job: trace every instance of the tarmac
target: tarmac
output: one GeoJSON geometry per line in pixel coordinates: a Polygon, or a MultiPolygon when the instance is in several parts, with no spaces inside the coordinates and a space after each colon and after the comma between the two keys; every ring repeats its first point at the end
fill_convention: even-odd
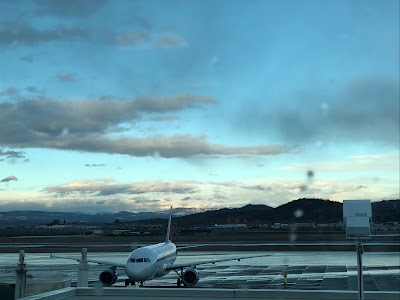
{"type": "MultiPolygon", "coordinates": [[[[246,289],[284,289],[317,290],[349,290],[354,291],[358,290],[357,279],[357,272],[356,267],[341,265],[321,265],[303,266],[297,265],[293,266],[289,265],[251,265],[229,266],[220,266],[215,265],[207,267],[198,267],[200,274],[200,279],[195,288],[202,288],[246,289]],[[283,272],[287,272],[287,283],[284,285],[283,272]]],[[[400,291],[400,272],[399,267],[393,266],[371,266],[363,268],[364,291],[400,291]]],[[[145,283],[145,287],[174,287],[177,276],[175,273],[171,273],[161,278],[149,281],[145,283]]]]}
{"type": "MultiPolygon", "coordinates": [[[[281,252],[269,257],[227,262],[197,266],[200,276],[200,281],[193,287],[200,289],[206,288],[225,289],[278,289],[301,290],[323,290],[358,291],[355,254],[346,252],[334,253],[305,253],[297,252],[289,253],[281,252]],[[287,283],[284,284],[283,275],[287,271],[287,283]]],[[[365,255],[363,272],[364,286],[364,291],[389,291],[400,292],[400,258],[399,253],[374,253],[365,255]]],[[[27,254],[27,266],[29,278],[37,278],[45,276],[51,278],[58,274],[63,274],[71,277],[72,282],[76,281],[78,264],[68,260],[56,259],[50,260],[48,254],[27,254]]],[[[4,283],[13,281],[15,277],[15,268],[17,261],[16,254],[2,255],[0,257],[0,282],[4,283]]],[[[176,287],[177,274],[171,271],[167,276],[145,282],[145,286],[151,288],[171,288],[176,287]]],[[[199,252],[197,253],[182,253],[180,260],[187,261],[199,260],[200,257],[205,260],[219,256],[231,255],[235,256],[243,254],[229,252],[213,253],[199,252]]],[[[89,279],[92,287],[98,285],[98,275],[107,267],[90,264],[89,279]]],[[[126,275],[123,269],[118,269],[119,278],[116,286],[124,286],[123,282],[126,275]]],[[[113,257],[118,260],[126,260],[126,253],[113,253],[113,257]]],[[[108,253],[92,254],[104,258],[108,253]]]]}

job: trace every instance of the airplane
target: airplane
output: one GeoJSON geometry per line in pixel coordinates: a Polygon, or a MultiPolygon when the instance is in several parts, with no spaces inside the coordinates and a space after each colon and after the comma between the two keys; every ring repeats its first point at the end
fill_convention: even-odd
{"type": "MultiPolygon", "coordinates": [[[[128,277],[125,281],[125,286],[138,284],[139,282],[142,287],[144,282],[149,280],[167,275],[170,271],[174,271],[178,275],[177,286],[192,287],[199,281],[200,276],[199,272],[195,267],[199,265],[220,263],[221,262],[245,259],[250,258],[270,256],[269,254],[246,256],[232,258],[219,259],[186,263],[174,263],[177,257],[177,246],[171,241],[172,237],[172,207],[171,205],[165,242],[146,246],[133,250],[127,259],[126,263],[87,259],[88,262],[111,266],[109,268],[100,273],[99,280],[103,286],[111,286],[118,280],[117,268],[124,268],[128,277]]],[[[70,259],[80,261],[80,259],[69,257],[55,255],[51,254],[51,258],[57,258],[70,259]]],[[[198,247],[207,245],[197,245],[178,248],[179,249],[198,247]]]]}

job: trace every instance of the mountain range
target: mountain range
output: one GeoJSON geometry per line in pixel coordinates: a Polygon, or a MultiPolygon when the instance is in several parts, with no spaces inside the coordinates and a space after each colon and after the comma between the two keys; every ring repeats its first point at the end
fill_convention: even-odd
{"type": "MultiPolygon", "coordinates": [[[[169,209],[168,211],[150,212],[140,212],[136,213],[124,211],[121,211],[117,213],[103,213],[91,214],[76,212],[60,212],[38,211],[16,211],[0,212],[0,226],[25,226],[50,224],[57,220],[63,225],[65,219],[66,224],[73,224],[80,223],[91,224],[112,223],[117,220],[120,222],[135,221],[151,219],[164,219],[169,217],[169,209]]],[[[198,209],[186,208],[176,208],[174,211],[174,216],[181,216],[195,213],[200,211],[198,209]]]]}
{"type": "MultiPolygon", "coordinates": [[[[318,223],[335,223],[342,220],[342,203],[328,200],[303,198],[289,202],[275,208],[265,205],[252,205],[250,204],[240,208],[225,208],[217,210],[204,211],[188,208],[174,208],[174,217],[180,225],[195,225],[216,224],[239,223],[259,223],[270,224],[278,222],[281,223],[303,223],[307,222],[318,223]]],[[[94,224],[121,222],[135,222],[158,223],[160,219],[168,218],[169,211],[151,212],[141,212],[135,213],[123,211],[116,213],[107,213],[87,214],[75,212],[18,211],[11,211],[7,212],[0,212],[0,226],[23,226],[48,224],[58,219],[62,225],[65,219],[67,224],[77,223],[94,224]]],[[[400,220],[400,200],[385,200],[377,202],[372,202],[373,221],[378,223],[387,222],[395,222],[400,220]]]]}

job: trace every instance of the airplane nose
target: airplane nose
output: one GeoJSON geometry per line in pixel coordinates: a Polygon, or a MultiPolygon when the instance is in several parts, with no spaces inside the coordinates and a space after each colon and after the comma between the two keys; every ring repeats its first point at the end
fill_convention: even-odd
{"type": "Polygon", "coordinates": [[[127,264],[125,268],[126,273],[130,279],[134,280],[135,281],[144,281],[150,278],[151,277],[151,273],[150,275],[149,272],[148,268],[141,268],[136,265],[131,264],[127,264]]]}
{"type": "Polygon", "coordinates": [[[126,273],[130,279],[134,279],[133,278],[135,274],[134,270],[135,272],[135,270],[134,266],[130,263],[128,263],[127,265],[126,263],[125,269],[126,273]]]}

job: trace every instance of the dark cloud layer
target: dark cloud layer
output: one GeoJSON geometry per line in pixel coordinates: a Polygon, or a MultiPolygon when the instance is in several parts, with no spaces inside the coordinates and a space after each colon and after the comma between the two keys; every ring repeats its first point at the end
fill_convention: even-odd
{"type": "Polygon", "coordinates": [[[70,28],[62,26],[56,26],[46,29],[42,29],[36,28],[29,24],[22,21],[10,21],[6,22],[0,22],[0,46],[7,46],[11,45],[15,43],[25,44],[30,46],[42,43],[56,41],[67,40],[71,41],[78,39],[87,39],[89,36],[87,31],[83,29],[79,28],[70,28]]]}
{"type": "MultiPolygon", "coordinates": [[[[190,108],[200,107],[200,105],[214,103],[213,98],[191,95],[177,95],[159,99],[148,97],[139,97],[135,99],[124,101],[114,101],[110,99],[75,101],[57,101],[52,99],[41,97],[34,100],[30,100],[14,102],[6,102],[0,103],[0,119],[7,124],[9,124],[9,128],[0,128],[0,132],[10,139],[13,139],[9,132],[18,133],[14,140],[19,140],[18,136],[27,138],[28,142],[37,135],[57,136],[67,129],[69,133],[75,133],[79,134],[86,133],[103,132],[109,129],[110,125],[126,122],[131,122],[140,118],[144,114],[175,112],[190,108]]],[[[7,139],[0,137],[0,141],[7,139]]]]}
{"type": "MultiPolygon", "coordinates": [[[[0,16],[0,46],[10,46],[19,45],[36,46],[44,43],[57,42],[64,42],[66,47],[70,47],[72,41],[89,42],[95,44],[100,43],[104,45],[116,46],[124,48],[139,47],[147,49],[184,47],[188,46],[187,41],[176,32],[166,31],[166,28],[159,30],[150,25],[151,21],[144,18],[135,16],[136,3],[119,3],[112,1],[110,6],[102,9],[108,1],[102,0],[87,0],[83,1],[75,0],[68,1],[60,0],[36,0],[31,7],[22,3],[10,3],[9,8],[11,12],[9,17],[14,16],[14,19],[6,18],[2,21],[0,16]],[[114,16],[108,12],[116,7],[133,10],[132,17],[120,22],[125,24],[130,28],[122,31],[109,28],[109,24],[115,24],[114,16]],[[39,26],[37,22],[31,22],[36,18],[41,18],[46,16],[46,22],[39,26]],[[93,26],[93,21],[97,18],[101,19],[100,25],[93,26]],[[15,11],[19,11],[20,15],[14,15],[15,11]]],[[[34,58],[29,54],[19,58],[32,64],[34,58]]]]}
{"type": "MultiPolygon", "coordinates": [[[[141,31],[131,31],[117,32],[105,29],[100,30],[87,27],[68,26],[57,24],[47,28],[39,28],[29,23],[22,21],[6,21],[0,23],[0,46],[13,46],[16,44],[31,46],[35,46],[46,43],[55,42],[66,42],[70,47],[70,43],[77,41],[82,42],[89,41],[93,43],[101,43],[105,45],[124,47],[142,47],[150,49],[155,48],[179,48],[188,46],[187,42],[182,37],[177,34],[172,35],[166,33],[160,34],[159,38],[153,38],[149,32],[141,31]]],[[[20,58],[27,62],[33,62],[33,55],[27,55],[20,58]]]]}
{"type": "Polygon", "coordinates": [[[399,144],[399,81],[380,78],[369,78],[354,81],[342,88],[332,88],[331,93],[319,93],[313,90],[300,92],[292,96],[291,101],[277,103],[275,99],[260,101],[251,105],[246,104],[237,115],[237,119],[235,123],[240,125],[241,129],[256,131],[263,130],[267,135],[271,131],[278,131],[280,136],[291,143],[326,142],[335,142],[359,141],[395,145],[399,144]]]}
{"type": "Polygon", "coordinates": [[[154,136],[139,138],[134,136],[114,137],[110,134],[121,124],[131,123],[146,115],[159,114],[177,112],[190,108],[197,108],[202,105],[211,104],[215,102],[212,98],[192,95],[177,95],[158,99],[147,97],[140,97],[132,100],[122,101],[115,101],[111,99],[76,101],[56,101],[51,99],[40,97],[34,100],[0,103],[0,119],[9,126],[0,128],[0,145],[11,147],[20,147],[45,148],[91,152],[124,154],[138,157],[149,156],[172,158],[173,157],[187,157],[203,155],[264,155],[285,153],[291,151],[285,147],[277,145],[265,145],[245,147],[234,147],[209,143],[205,137],[188,135],[162,136],[154,136]]]}
{"type": "Polygon", "coordinates": [[[128,137],[120,138],[111,138],[104,135],[89,134],[85,135],[69,135],[66,137],[58,137],[44,138],[38,137],[28,142],[23,142],[16,144],[20,147],[25,147],[48,148],[64,150],[70,150],[116,154],[124,154],[139,157],[144,157],[148,156],[170,158],[187,158],[195,156],[228,155],[275,155],[290,152],[291,149],[283,146],[275,145],[267,145],[243,147],[235,147],[208,143],[204,137],[199,137],[188,135],[174,136],[170,137],[160,136],[156,136],[145,138],[128,137]]]}
{"type": "Polygon", "coordinates": [[[85,17],[93,13],[100,8],[106,3],[106,0],[86,0],[82,1],[78,0],[70,0],[66,1],[62,0],[38,0],[34,2],[37,4],[37,8],[36,13],[40,15],[44,14],[49,15],[54,15],[61,18],[68,17],[85,17]]]}

